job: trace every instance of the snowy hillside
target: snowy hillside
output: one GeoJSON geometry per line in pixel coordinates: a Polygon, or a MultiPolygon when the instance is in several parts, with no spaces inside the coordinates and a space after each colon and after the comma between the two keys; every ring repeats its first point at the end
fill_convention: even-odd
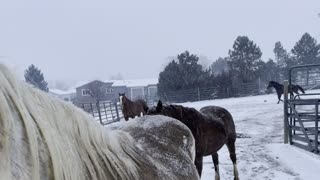
{"type": "MultiPolygon", "coordinates": [[[[237,133],[244,133],[252,138],[238,138],[236,143],[239,173],[242,180],[294,180],[318,180],[320,176],[320,156],[310,153],[292,146],[283,144],[283,103],[277,104],[277,99],[275,94],[266,95],[240,98],[235,98],[187,103],[183,103],[182,105],[199,109],[204,106],[211,105],[215,105],[223,107],[230,111],[234,118],[236,126],[237,133]]],[[[219,151],[220,169],[220,173],[221,179],[233,179],[233,167],[226,146],[219,151]]],[[[214,171],[211,156],[206,156],[204,162],[202,180],[210,180],[214,179],[214,171]]]]}

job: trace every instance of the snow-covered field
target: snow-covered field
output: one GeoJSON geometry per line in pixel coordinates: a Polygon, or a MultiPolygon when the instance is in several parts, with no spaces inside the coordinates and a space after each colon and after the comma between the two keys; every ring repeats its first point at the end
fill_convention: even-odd
{"type": "MultiPolygon", "coordinates": [[[[239,138],[236,143],[239,173],[242,180],[257,180],[261,179],[266,180],[320,180],[320,156],[308,152],[297,148],[293,146],[283,144],[283,103],[277,104],[277,99],[275,94],[238,98],[205,101],[189,103],[183,103],[182,105],[199,109],[204,106],[211,105],[215,105],[223,107],[230,111],[234,118],[236,126],[237,133],[243,133],[250,136],[250,138],[239,138]]],[[[220,173],[221,179],[233,179],[233,168],[226,146],[219,151],[220,169],[220,173]]],[[[201,180],[210,180],[214,179],[214,171],[211,156],[204,157],[204,164],[202,176],[201,180]]]]}

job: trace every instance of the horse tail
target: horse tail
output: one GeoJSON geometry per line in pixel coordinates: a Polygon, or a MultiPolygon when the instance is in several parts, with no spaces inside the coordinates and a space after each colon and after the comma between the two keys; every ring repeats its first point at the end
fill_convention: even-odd
{"type": "Polygon", "coordinates": [[[296,85],[299,90],[304,94],[305,94],[305,92],[303,88],[301,86],[297,85],[296,85]]]}

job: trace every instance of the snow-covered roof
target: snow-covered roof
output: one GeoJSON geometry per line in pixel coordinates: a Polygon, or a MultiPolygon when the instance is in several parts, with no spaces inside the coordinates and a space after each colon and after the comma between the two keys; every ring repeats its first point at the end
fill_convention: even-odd
{"type": "Polygon", "coordinates": [[[70,89],[65,91],[58,89],[49,89],[49,91],[56,94],[61,95],[69,94],[76,93],[76,90],[74,89],[70,89]]]}
{"type": "Polygon", "coordinates": [[[158,84],[158,78],[152,78],[148,79],[140,79],[124,80],[108,80],[104,82],[113,82],[112,86],[120,86],[135,87],[139,87],[143,86],[154,85],[158,84]]]}
{"type": "MultiPolygon", "coordinates": [[[[150,85],[154,85],[158,84],[158,78],[150,78],[148,79],[141,79],[123,80],[107,80],[103,82],[108,83],[113,83],[112,86],[117,86],[136,87],[144,87],[150,85]]],[[[77,83],[73,87],[66,91],[58,89],[49,89],[49,91],[55,94],[63,95],[68,94],[76,93],[76,88],[78,88],[82,86],[91,82],[93,81],[81,81],[77,83]]]]}

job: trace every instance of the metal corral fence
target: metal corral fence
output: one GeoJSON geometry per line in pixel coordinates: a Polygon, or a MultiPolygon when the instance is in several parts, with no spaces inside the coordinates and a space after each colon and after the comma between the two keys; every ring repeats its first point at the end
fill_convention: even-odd
{"type": "Polygon", "coordinates": [[[228,88],[212,87],[206,87],[189,89],[185,90],[175,91],[170,91],[162,93],[159,94],[159,98],[164,101],[173,103],[177,103],[198,101],[204,100],[217,99],[233,97],[240,97],[254,95],[265,94],[266,92],[267,82],[263,82],[263,84],[259,79],[257,82],[245,83],[238,83],[231,85],[233,86],[228,88]]]}
{"type": "Polygon", "coordinates": [[[320,66],[301,66],[298,68],[293,68],[291,74],[291,80],[293,84],[298,84],[304,88],[305,89],[319,89],[320,87],[320,66]]]}
{"type": "Polygon", "coordinates": [[[101,125],[106,125],[115,122],[120,121],[120,119],[123,119],[123,116],[120,103],[118,102],[100,102],[99,104],[97,103],[83,103],[75,104],[86,112],[93,116],[101,125]]]}
{"type": "Polygon", "coordinates": [[[316,154],[320,154],[320,141],[319,143],[320,129],[319,125],[320,119],[319,111],[320,99],[320,90],[309,90],[312,89],[319,89],[320,66],[320,65],[315,65],[299,66],[291,68],[289,75],[289,79],[288,86],[285,86],[285,91],[290,91],[290,84],[298,84],[306,89],[308,89],[305,94],[296,95],[290,94],[285,94],[284,100],[285,134],[285,144],[288,137],[290,144],[307,150],[316,154]]]}

